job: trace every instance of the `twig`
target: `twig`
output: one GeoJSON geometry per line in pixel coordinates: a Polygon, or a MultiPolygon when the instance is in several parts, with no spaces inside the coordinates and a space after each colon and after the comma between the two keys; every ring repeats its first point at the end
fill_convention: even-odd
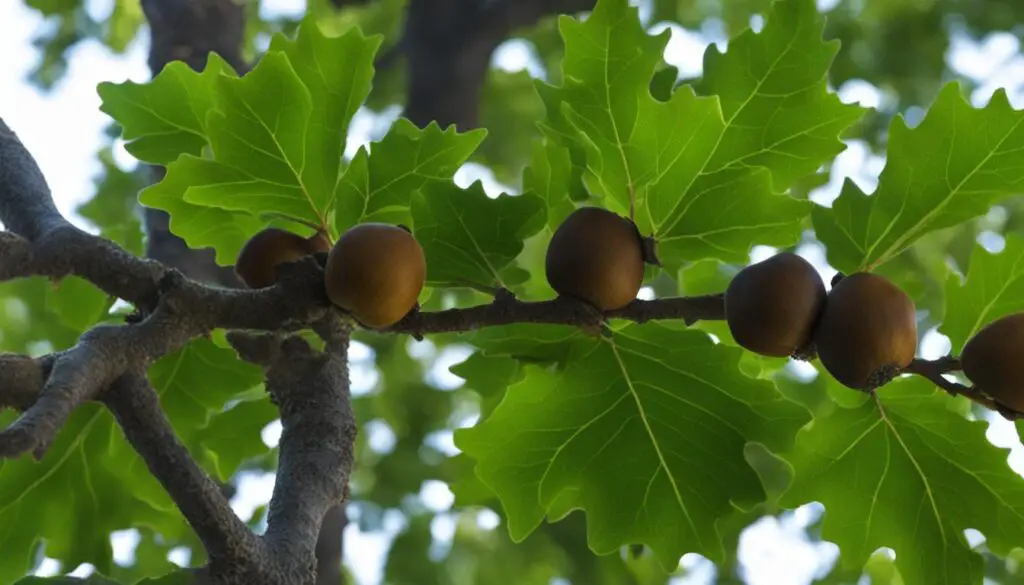
{"type": "Polygon", "coordinates": [[[699,320],[724,319],[724,298],[719,294],[694,297],[674,297],[647,301],[637,300],[620,309],[602,313],[587,303],[563,297],[545,301],[531,302],[520,301],[503,289],[491,303],[467,308],[460,308],[431,312],[414,311],[397,323],[383,331],[398,333],[409,333],[420,339],[424,334],[471,331],[485,327],[524,323],[566,325],[591,330],[600,329],[608,318],[624,319],[642,323],[652,320],[679,319],[690,325],[699,320]]]}
{"type": "Polygon", "coordinates": [[[976,388],[948,380],[942,375],[961,369],[959,359],[951,356],[947,356],[934,360],[914,359],[908,367],[902,370],[906,373],[916,374],[925,378],[952,396],[963,396],[976,403],[986,408],[997,412],[1008,420],[1012,421],[1024,418],[1024,414],[1015,411],[990,398],[976,388]]]}

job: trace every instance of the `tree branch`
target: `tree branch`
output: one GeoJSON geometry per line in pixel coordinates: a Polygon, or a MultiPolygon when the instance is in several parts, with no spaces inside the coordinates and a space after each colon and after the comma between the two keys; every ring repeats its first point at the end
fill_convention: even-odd
{"type": "Polygon", "coordinates": [[[720,294],[691,297],[675,297],[653,300],[636,300],[623,308],[602,313],[588,303],[564,297],[546,301],[528,302],[519,301],[508,290],[500,290],[492,303],[474,307],[450,309],[434,312],[414,311],[384,331],[411,334],[418,339],[429,333],[464,332],[486,327],[523,323],[565,325],[593,331],[601,329],[609,317],[642,323],[653,320],[679,319],[689,325],[701,320],[724,320],[724,297],[720,294]]]}
{"type": "Polygon", "coordinates": [[[316,570],[315,562],[304,566],[301,561],[314,559],[322,521],[329,510],[346,500],[348,480],[353,468],[357,425],[351,402],[347,352],[351,330],[333,315],[328,320],[330,327],[318,322],[316,329],[327,341],[326,352],[315,351],[302,338],[292,336],[280,342],[272,335],[229,334],[229,339],[243,358],[264,366],[267,376],[267,389],[280,410],[283,429],[280,444],[280,462],[269,508],[265,542],[278,560],[293,560],[291,579],[314,578],[316,570]]]}
{"type": "Polygon", "coordinates": [[[50,195],[49,188],[37,163],[6,123],[0,118],[0,217],[6,228],[33,242],[40,239],[54,229],[62,227],[67,223],[56,207],[50,195]]]}
{"type": "Polygon", "coordinates": [[[149,470],[173,499],[190,525],[201,540],[209,556],[210,574],[227,578],[237,574],[266,574],[267,570],[250,566],[258,560],[265,558],[262,542],[235,514],[218,486],[195,462],[183,444],[179,441],[161,407],[158,395],[148,381],[144,371],[124,373],[100,398],[110,410],[122,428],[126,438],[144,460],[149,470]]]}

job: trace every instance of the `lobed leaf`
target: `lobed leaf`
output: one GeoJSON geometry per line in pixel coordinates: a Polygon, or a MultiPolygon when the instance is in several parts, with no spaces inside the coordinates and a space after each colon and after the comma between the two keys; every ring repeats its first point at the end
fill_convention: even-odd
{"type": "Polygon", "coordinates": [[[486,195],[481,182],[477,181],[464,191],[451,183],[439,183],[416,192],[412,197],[412,212],[415,236],[424,249],[428,265],[427,280],[429,285],[439,287],[469,287],[490,290],[513,287],[529,278],[529,274],[512,264],[523,248],[523,240],[541,230],[546,219],[544,200],[529,193],[517,196],[503,195],[492,199],[486,195]]]}
{"type": "Polygon", "coordinates": [[[1024,146],[1024,110],[1013,110],[1003,89],[997,90],[985,108],[974,108],[962,97],[960,83],[952,82],[944,87],[919,125],[911,130],[900,115],[890,125],[886,164],[880,176],[877,189],[869,196],[848,179],[831,208],[815,207],[812,220],[819,238],[827,247],[829,263],[844,272],[870,270],[892,259],[927,233],[952,226],[986,213],[994,202],[1019,192],[1024,185],[1024,166],[1018,162],[1024,146]]]}
{"type": "Polygon", "coordinates": [[[335,226],[339,234],[359,222],[386,221],[397,223],[408,220],[412,193],[427,185],[450,183],[455,172],[465,162],[486,136],[486,130],[478,129],[460,134],[453,126],[443,130],[433,121],[424,129],[418,128],[405,118],[399,118],[382,140],[372,144],[373,156],[365,146],[359,149],[335,188],[337,203],[335,226]]]}
{"type": "MultiPolygon", "coordinates": [[[[72,567],[90,562],[101,572],[109,572],[113,563],[109,533],[142,525],[156,529],[167,542],[176,542],[190,531],[177,508],[130,445],[106,409],[97,404],[86,404],[75,410],[40,463],[25,458],[5,461],[0,467],[0,547],[6,552],[0,556],[0,582],[12,582],[25,573],[37,540],[46,539],[46,554],[72,567]],[[33,522],[26,522],[22,516],[25,510],[33,510],[33,522]]],[[[161,402],[178,436],[205,468],[223,481],[233,474],[243,460],[263,454],[267,449],[260,437],[261,429],[276,416],[276,409],[261,402],[243,402],[225,411],[227,403],[263,380],[260,368],[240,361],[233,351],[217,347],[212,341],[200,339],[151,366],[150,378],[161,397],[161,402]],[[226,435],[234,442],[226,449],[226,435]]]]}
{"type": "Polygon", "coordinates": [[[601,0],[585,23],[564,16],[559,22],[566,49],[563,86],[537,85],[549,113],[545,129],[550,138],[584,150],[587,169],[583,177],[592,193],[604,198],[604,204],[622,213],[632,212],[642,231],[658,236],[660,258],[672,264],[705,257],[744,262],[752,244],[790,245],[799,239],[801,220],[812,211],[809,203],[778,194],[843,150],[838,135],[861,118],[862,108],[844,104],[827,91],[826,74],[839,46],[822,40],[823,21],[812,0],[782,0],[775,3],[762,33],[744,32],[734,40],[727,55],[708,48],[703,81],[695,88],[686,84],[662,101],[651,95],[650,85],[668,35],[649,36],[640,25],[635,9],[622,0],[601,0]]]}
{"type": "Polygon", "coordinates": [[[987,547],[1001,555],[1024,541],[1024,480],[1007,466],[1007,450],[995,447],[985,439],[986,421],[970,421],[949,408],[949,397],[921,378],[905,378],[887,385],[876,401],[869,400],[856,408],[838,408],[818,418],[798,434],[794,452],[786,457],[795,469],[794,481],[781,503],[790,508],[817,500],[827,507],[821,537],[837,544],[842,551],[840,562],[847,568],[861,567],[879,546],[895,549],[896,565],[907,583],[981,584],[984,573],[982,557],[971,550],[963,531],[971,527],[985,534],[987,547]]]}
{"type": "Polygon", "coordinates": [[[695,84],[699,94],[718,97],[726,124],[707,169],[734,167],[764,167],[770,171],[775,191],[785,191],[800,179],[810,175],[846,148],[839,136],[858,121],[867,110],[855,104],[845,104],[827,88],[829,69],[840,48],[839,40],[823,41],[825,22],[814,0],[781,0],[772,3],[763,29],[759,34],[748,29],[730,40],[727,53],[721,53],[713,42],[704,54],[703,77],[695,84]]]}
{"type": "Polygon", "coordinates": [[[97,88],[101,101],[100,110],[110,115],[121,127],[126,150],[141,161],[155,164],[166,165],[183,154],[199,156],[208,144],[206,125],[207,115],[214,109],[217,81],[222,77],[236,77],[237,73],[217,53],[210,53],[203,71],[199,74],[182,61],[171,62],[151,80],[142,84],[128,81],[122,83],[102,82],[97,88]]]}
{"type": "Polygon", "coordinates": [[[543,199],[547,207],[547,226],[554,230],[576,209],[570,196],[573,170],[569,149],[550,141],[534,141],[531,146],[530,165],[524,169],[522,181],[524,190],[535,194],[543,199]]]}
{"type": "Polygon", "coordinates": [[[212,247],[216,252],[216,261],[223,265],[233,264],[246,241],[265,226],[265,222],[250,213],[192,204],[185,201],[185,194],[193,185],[206,183],[216,188],[218,179],[204,176],[197,170],[218,168],[199,159],[185,155],[167,166],[167,174],[161,181],[143,190],[138,197],[142,205],[166,211],[170,214],[169,226],[171,231],[182,238],[193,249],[212,247]]]}
{"type": "Polygon", "coordinates": [[[998,253],[990,253],[979,245],[975,246],[970,261],[970,268],[962,284],[959,276],[951,275],[946,284],[946,302],[945,317],[938,330],[950,338],[953,353],[958,354],[969,339],[986,325],[1004,316],[1024,310],[1024,238],[1015,234],[1007,234],[1004,249],[998,253]]]}
{"type": "Polygon", "coordinates": [[[273,37],[269,51],[281,51],[308,92],[311,106],[307,123],[303,129],[305,153],[301,175],[304,188],[316,197],[331,199],[335,197],[333,191],[341,170],[341,163],[345,145],[345,136],[352,118],[370,93],[374,72],[373,61],[383,40],[381,35],[365,36],[359,27],[352,27],[339,37],[328,37],[321,32],[314,19],[306,18],[301,22],[295,40],[289,40],[280,34],[273,37]]]}
{"type": "Polygon", "coordinates": [[[605,555],[626,544],[643,543],[650,546],[665,567],[675,567],[683,553],[694,552],[719,560],[724,554],[716,522],[733,514],[736,506],[751,505],[764,499],[764,490],[755,471],[744,461],[744,447],[753,440],[771,449],[785,449],[809,416],[806,410],[781,396],[770,383],[746,378],[737,369],[741,351],[717,346],[701,333],[652,323],[623,327],[612,339],[595,341],[578,337],[562,370],[526,366],[524,379],[510,387],[502,403],[478,426],[456,432],[456,445],[477,461],[476,473],[501,501],[508,518],[510,534],[517,542],[535,530],[545,516],[557,518],[578,507],[588,514],[588,538],[593,551],[605,555]]]}
{"type": "Polygon", "coordinates": [[[259,403],[242,403],[226,410],[228,403],[246,391],[264,382],[260,367],[242,361],[232,349],[218,347],[214,341],[200,338],[192,341],[182,349],[159,360],[150,369],[148,377],[161,398],[161,405],[168,417],[179,439],[192,450],[193,454],[204,468],[215,473],[222,482],[231,477],[241,460],[266,453],[266,447],[260,437],[260,431],[275,417],[259,403]],[[245,426],[233,428],[233,439],[238,443],[228,452],[223,454],[224,462],[234,462],[230,465],[216,465],[222,454],[205,449],[204,456],[196,452],[205,441],[223,447],[224,424],[246,422],[245,426]]]}

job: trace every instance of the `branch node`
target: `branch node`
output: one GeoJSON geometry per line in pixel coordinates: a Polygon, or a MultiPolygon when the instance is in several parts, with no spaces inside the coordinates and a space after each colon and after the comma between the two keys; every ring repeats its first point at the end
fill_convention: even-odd
{"type": "Polygon", "coordinates": [[[265,367],[270,365],[277,357],[280,352],[280,339],[278,335],[271,333],[254,333],[239,331],[227,331],[226,339],[238,353],[240,358],[244,361],[265,367]]]}

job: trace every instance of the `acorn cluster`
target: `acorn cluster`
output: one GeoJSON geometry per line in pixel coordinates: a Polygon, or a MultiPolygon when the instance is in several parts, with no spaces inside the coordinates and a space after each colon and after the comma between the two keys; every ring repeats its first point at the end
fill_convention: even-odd
{"type": "MultiPolygon", "coordinates": [[[[736,344],[761,356],[819,359],[825,370],[844,386],[868,392],[887,383],[913,363],[918,343],[915,305],[908,295],[883,276],[862,272],[834,277],[830,291],[810,262],[795,254],[784,252],[742,269],[731,281],[724,294],[724,316],[736,344]]],[[[384,328],[396,323],[414,309],[427,277],[424,251],[407,227],[365,222],[346,231],[333,246],[322,230],[306,238],[279,228],[268,228],[253,236],[241,251],[234,270],[249,288],[269,287],[277,281],[277,266],[313,254],[327,252],[324,268],[327,297],[366,327],[384,328]]],[[[633,221],[599,207],[581,207],[572,212],[555,230],[546,253],[545,270],[548,283],[558,295],[583,301],[602,311],[615,311],[634,301],[643,283],[645,264],[658,264],[651,238],[644,238],[633,221]]],[[[963,372],[979,390],[1000,405],[1024,413],[1024,374],[1014,351],[1024,344],[1024,312],[999,319],[978,332],[965,346],[960,361],[963,372]]]]}
{"type": "MultiPolygon", "coordinates": [[[[766,356],[811,359],[816,355],[823,367],[840,383],[850,388],[868,391],[884,385],[911,365],[917,350],[917,333],[915,307],[908,295],[884,277],[866,272],[836,276],[828,293],[816,270],[800,256],[785,251],[764,261],[745,267],[731,281],[724,296],[726,322],[737,344],[753,352],[766,356]]],[[[959,366],[975,388],[998,405],[1024,414],[1024,370],[1020,366],[1019,348],[1024,346],[1024,312],[1000,318],[984,327],[964,345],[959,366]]]]}
{"type": "Polygon", "coordinates": [[[841,384],[853,389],[871,390],[887,383],[911,363],[917,351],[916,307],[910,297],[884,277],[866,272],[836,277],[829,292],[814,266],[796,254],[784,252],[744,268],[731,281],[725,293],[725,314],[727,323],[737,344],[753,352],[766,356],[811,359],[816,355],[825,369],[841,384]]]}
{"type": "Polygon", "coordinates": [[[322,230],[307,238],[282,229],[268,228],[254,235],[241,250],[234,271],[249,288],[264,288],[276,284],[278,265],[320,252],[328,252],[324,269],[324,282],[327,294],[332,303],[348,312],[364,326],[372,328],[383,328],[398,322],[414,308],[426,279],[426,263],[423,249],[406,227],[377,223],[363,223],[348,229],[332,247],[322,230]]]}

